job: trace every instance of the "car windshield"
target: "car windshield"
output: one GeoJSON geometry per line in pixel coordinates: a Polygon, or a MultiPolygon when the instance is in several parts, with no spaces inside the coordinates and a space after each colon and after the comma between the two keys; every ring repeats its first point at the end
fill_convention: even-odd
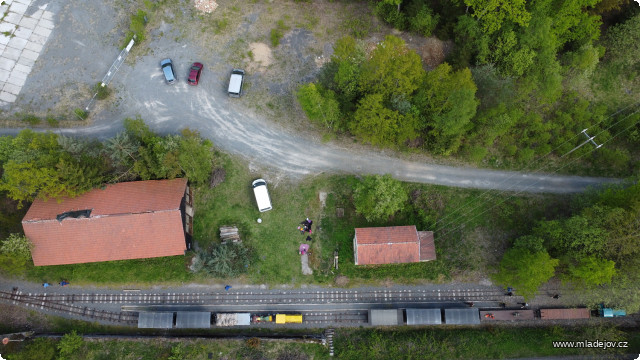
{"type": "Polygon", "coordinates": [[[199,67],[195,66],[193,66],[192,65],[191,70],[195,70],[195,71],[199,70],[199,67]]]}

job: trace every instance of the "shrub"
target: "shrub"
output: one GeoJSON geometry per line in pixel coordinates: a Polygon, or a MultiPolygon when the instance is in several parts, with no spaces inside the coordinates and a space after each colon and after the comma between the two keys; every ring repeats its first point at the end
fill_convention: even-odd
{"type": "Polygon", "coordinates": [[[50,115],[46,117],[46,120],[49,126],[53,127],[57,127],[59,125],[59,121],[54,116],[50,116],[50,115]]]}
{"type": "Polygon", "coordinates": [[[31,114],[27,114],[22,117],[22,121],[26,122],[31,125],[36,125],[40,123],[41,121],[41,119],[35,115],[31,114]]]}
{"type": "Polygon", "coordinates": [[[277,23],[277,27],[271,30],[270,37],[271,42],[273,47],[277,47],[279,45],[280,41],[280,40],[283,36],[285,31],[289,30],[289,26],[285,25],[283,20],[279,20],[277,23]]]}
{"type": "Polygon", "coordinates": [[[82,347],[83,343],[83,337],[73,330],[72,332],[63,336],[57,346],[59,351],[59,355],[58,359],[61,360],[70,359],[73,354],[82,347]]]}
{"type": "Polygon", "coordinates": [[[137,10],[139,11],[134,15],[132,15],[130,22],[129,30],[125,38],[124,44],[123,44],[122,48],[125,48],[133,37],[136,36],[136,42],[141,42],[145,40],[145,33],[146,17],[147,13],[141,10],[137,10]]]}
{"type": "Polygon", "coordinates": [[[109,96],[112,92],[112,90],[106,86],[102,86],[102,83],[96,83],[93,88],[93,90],[96,95],[96,99],[99,100],[103,100],[109,97],[109,96]]]}
{"type": "Polygon", "coordinates": [[[86,120],[88,116],[88,112],[80,108],[73,109],[76,116],[77,116],[82,120],[86,120]]]}
{"type": "Polygon", "coordinates": [[[29,259],[31,256],[31,251],[32,245],[30,241],[25,236],[20,234],[11,233],[8,238],[4,240],[0,246],[0,253],[10,255],[17,257],[29,259]]]}
{"type": "Polygon", "coordinates": [[[209,252],[200,252],[198,255],[202,263],[202,270],[208,274],[217,277],[234,277],[246,272],[250,262],[251,254],[250,249],[241,243],[231,243],[227,244],[215,244],[209,252]]]}

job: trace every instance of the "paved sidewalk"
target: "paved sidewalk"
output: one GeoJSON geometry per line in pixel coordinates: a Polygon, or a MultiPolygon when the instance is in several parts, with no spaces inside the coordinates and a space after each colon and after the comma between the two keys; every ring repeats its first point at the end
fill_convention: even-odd
{"type": "Polygon", "coordinates": [[[32,5],[33,0],[3,0],[4,5],[0,5],[0,14],[6,14],[0,24],[0,107],[15,102],[23,87],[27,78],[54,28],[54,14],[47,10],[47,5],[38,6],[32,5]]]}

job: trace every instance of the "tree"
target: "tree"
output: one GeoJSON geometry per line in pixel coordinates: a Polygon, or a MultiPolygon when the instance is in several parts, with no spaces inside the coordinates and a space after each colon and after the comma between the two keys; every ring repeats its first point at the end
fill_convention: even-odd
{"type": "Polygon", "coordinates": [[[408,18],[409,26],[411,30],[425,37],[429,37],[435,29],[438,23],[439,19],[439,15],[433,13],[431,9],[427,4],[419,2],[414,2],[408,12],[415,15],[408,18]]]}
{"type": "Polygon", "coordinates": [[[23,259],[30,259],[31,255],[32,243],[23,235],[15,233],[11,233],[0,245],[0,253],[23,259]]]}
{"type": "Polygon", "coordinates": [[[412,50],[407,47],[403,40],[397,37],[389,35],[371,52],[369,60],[363,64],[359,80],[359,88],[361,92],[368,94],[382,94],[385,100],[390,99],[392,95],[403,95],[407,96],[412,95],[419,85],[419,81],[422,77],[424,73],[420,56],[412,50]]]}
{"type": "Polygon", "coordinates": [[[471,120],[475,115],[478,104],[475,94],[477,89],[474,83],[469,69],[464,69],[454,72],[449,64],[443,63],[434,70],[427,73],[419,90],[415,96],[414,101],[420,112],[422,122],[429,140],[429,146],[433,151],[444,154],[449,154],[457,150],[459,146],[459,141],[467,130],[471,120]]]}
{"type": "Polygon", "coordinates": [[[323,89],[319,84],[309,83],[301,86],[297,94],[298,99],[303,109],[309,118],[311,120],[319,123],[328,128],[332,128],[340,121],[340,114],[339,103],[335,98],[335,94],[333,91],[323,89]]]}
{"type": "Polygon", "coordinates": [[[203,140],[200,136],[199,132],[183,129],[182,135],[179,139],[179,148],[178,163],[187,178],[193,183],[197,185],[205,183],[208,180],[213,168],[213,154],[212,150],[213,144],[208,140],[203,140]]]}
{"type": "Polygon", "coordinates": [[[415,117],[410,115],[404,116],[397,111],[386,108],[383,103],[383,98],[381,94],[366,95],[360,102],[357,109],[349,126],[350,131],[361,139],[374,145],[383,145],[402,144],[407,140],[417,137],[417,122],[415,117]]]}
{"type": "Polygon", "coordinates": [[[546,251],[536,252],[532,252],[524,248],[513,248],[506,251],[499,265],[499,272],[494,276],[494,280],[501,285],[514,287],[525,299],[529,299],[534,296],[540,286],[554,276],[555,269],[559,262],[559,259],[552,259],[546,251]]]}
{"type": "Polygon", "coordinates": [[[510,21],[518,24],[521,26],[526,27],[532,15],[525,9],[525,0],[464,0],[465,4],[473,8],[473,14],[481,23],[485,31],[490,34],[496,32],[502,27],[503,23],[510,21]]]}
{"type": "Polygon", "coordinates": [[[606,240],[606,232],[583,216],[577,215],[563,221],[550,221],[539,223],[534,230],[534,234],[543,238],[547,247],[553,250],[558,254],[568,254],[577,259],[591,255],[601,255],[603,251],[606,240]]]}
{"type": "Polygon", "coordinates": [[[616,273],[614,261],[603,259],[599,259],[594,256],[589,256],[581,259],[576,263],[570,264],[568,271],[572,280],[575,280],[589,287],[606,284],[610,284],[616,273]]]}
{"type": "Polygon", "coordinates": [[[365,176],[363,180],[356,185],[354,191],[354,202],[357,213],[365,217],[366,221],[379,221],[386,220],[387,218],[403,208],[408,199],[407,193],[401,182],[392,178],[389,174],[383,176],[377,175],[365,176]]]}
{"type": "Polygon", "coordinates": [[[76,353],[83,345],[84,341],[82,336],[77,334],[77,333],[74,329],[72,332],[64,335],[61,339],[57,346],[59,351],[59,355],[58,359],[63,360],[70,359],[72,355],[76,353]]]}
{"type": "Polygon", "coordinates": [[[0,184],[0,190],[7,191],[7,195],[11,198],[19,202],[18,207],[21,208],[24,201],[31,202],[37,197],[46,200],[50,198],[58,198],[64,195],[65,191],[63,184],[59,183],[55,170],[38,166],[32,162],[18,163],[13,160],[11,160],[4,165],[4,172],[2,181],[0,184]]]}

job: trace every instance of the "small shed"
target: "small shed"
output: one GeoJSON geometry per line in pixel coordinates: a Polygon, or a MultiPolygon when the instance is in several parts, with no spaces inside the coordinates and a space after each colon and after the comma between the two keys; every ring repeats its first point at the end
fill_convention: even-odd
{"type": "Polygon", "coordinates": [[[173,327],[173,312],[140,312],[138,319],[138,328],[148,328],[165,329],[169,329],[173,327]]]}
{"type": "Polygon", "coordinates": [[[402,324],[403,321],[402,310],[396,309],[389,310],[375,309],[371,309],[369,312],[369,324],[373,326],[390,326],[402,324]]]}
{"type": "Polygon", "coordinates": [[[211,313],[209,312],[182,311],[178,311],[176,317],[176,328],[210,328],[211,324],[211,313]]]}
{"type": "Polygon", "coordinates": [[[440,309],[406,309],[407,325],[436,325],[442,323],[442,317],[440,309]]]}
{"type": "Polygon", "coordinates": [[[480,324],[479,314],[479,310],[476,308],[462,308],[458,309],[445,309],[445,324],[455,325],[476,324],[480,324]]]}

